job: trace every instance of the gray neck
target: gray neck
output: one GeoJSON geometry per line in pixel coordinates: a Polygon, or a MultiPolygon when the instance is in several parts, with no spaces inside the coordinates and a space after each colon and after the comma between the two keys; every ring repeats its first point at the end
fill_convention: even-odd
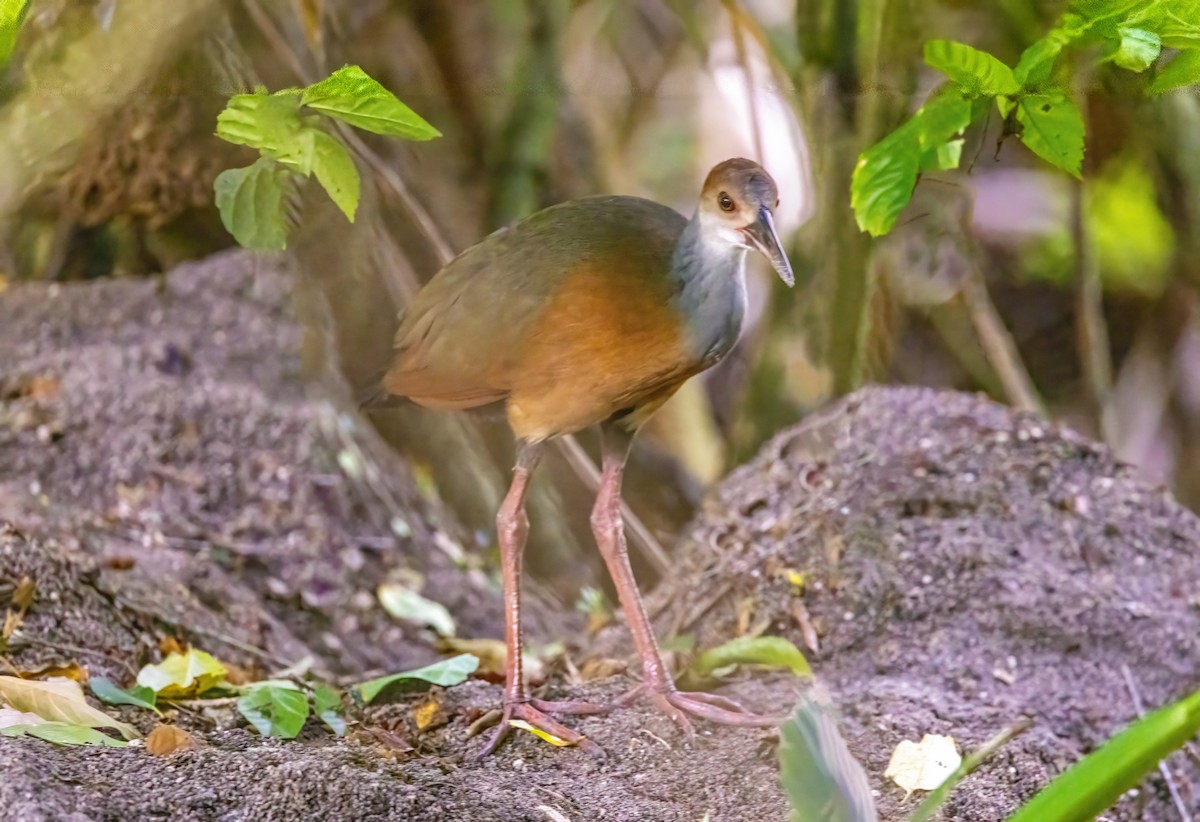
{"type": "Polygon", "coordinates": [[[698,212],[688,223],[676,244],[672,261],[672,274],[676,281],[676,292],[673,303],[687,322],[693,355],[707,367],[718,361],[732,349],[740,333],[746,306],[745,275],[745,247],[732,244],[711,230],[705,232],[701,217],[698,212]]]}

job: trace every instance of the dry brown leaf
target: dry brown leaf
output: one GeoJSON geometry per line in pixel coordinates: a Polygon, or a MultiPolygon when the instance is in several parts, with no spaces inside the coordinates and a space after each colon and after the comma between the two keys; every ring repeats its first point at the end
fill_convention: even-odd
{"type": "Polygon", "coordinates": [[[624,672],[628,666],[625,661],[606,657],[593,657],[585,661],[579,670],[580,679],[586,681],[610,677],[624,672]]]}
{"type": "MultiPolygon", "coordinates": [[[[442,637],[438,643],[439,650],[449,653],[469,653],[478,658],[480,663],[474,675],[492,681],[503,681],[506,673],[507,650],[503,641],[495,639],[467,639],[452,637],[442,637]]],[[[546,676],[546,664],[540,659],[530,654],[523,654],[523,665],[527,682],[532,684],[544,681],[546,676]]]]}
{"type": "Polygon", "coordinates": [[[13,592],[10,606],[5,616],[3,624],[0,628],[0,647],[4,646],[12,635],[20,625],[33,601],[36,593],[36,584],[30,576],[24,576],[17,585],[13,592]]]}
{"type": "Polygon", "coordinates": [[[360,727],[351,732],[349,739],[359,744],[372,745],[375,749],[376,754],[382,758],[397,759],[399,755],[412,752],[414,749],[404,738],[389,730],[375,727],[367,728],[360,727]]]}
{"type": "Polygon", "coordinates": [[[66,679],[83,684],[90,678],[87,669],[83,666],[73,661],[50,663],[40,668],[21,671],[20,676],[25,679],[66,679]]]}
{"type": "Polygon", "coordinates": [[[174,725],[159,724],[150,732],[145,741],[146,749],[153,756],[167,756],[182,750],[195,750],[198,746],[197,739],[185,730],[174,725]]]}
{"type": "Polygon", "coordinates": [[[174,636],[166,636],[160,642],[160,651],[164,657],[168,656],[173,653],[185,653],[188,645],[174,636]]]}
{"type": "Polygon", "coordinates": [[[127,739],[136,739],[140,735],[133,726],[123,723],[92,707],[87,703],[79,683],[64,679],[33,681],[10,676],[0,676],[0,702],[19,711],[34,713],[46,720],[98,728],[105,727],[115,729],[127,739]]]}
{"type": "Polygon", "coordinates": [[[35,375],[29,381],[23,393],[28,397],[37,400],[51,399],[58,395],[60,387],[60,381],[58,377],[51,375],[35,375]]]}

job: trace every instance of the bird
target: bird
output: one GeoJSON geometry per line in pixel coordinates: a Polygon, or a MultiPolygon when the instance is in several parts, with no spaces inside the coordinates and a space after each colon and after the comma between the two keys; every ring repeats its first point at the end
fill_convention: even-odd
{"type": "Polygon", "coordinates": [[[737,157],[717,164],[706,177],[690,220],[668,206],[635,196],[598,195],[558,203],[497,231],[460,253],[423,286],[401,316],[389,367],[371,389],[374,405],[408,401],[432,410],[503,412],[517,442],[512,481],[495,518],[501,561],[507,659],[501,722],[478,756],[494,753],[517,720],[604,759],[600,745],[560,723],[554,716],[603,713],[646,697],[686,732],[693,733],[690,717],[738,726],[769,726],[779,722],[718,694],[680,692],[664,662],[630,566],[621,516],[621,480],[632,437],[687,379],[717,364],[737,343],[746,310],[745,260],[750,249],[763,255],[789,288],[795,280],[773,220],[780,198],[775,180],[757,162],[737,157]],[[619,599],[643,669],[642,682],[610,706],[577,700],[553,702],[531,697],[523,676],[520,587],[523,551],[529,527],[524,505],[528,484],[550,440],[595,426],[601,432],[601,478],[589,523],[619,599]]]}

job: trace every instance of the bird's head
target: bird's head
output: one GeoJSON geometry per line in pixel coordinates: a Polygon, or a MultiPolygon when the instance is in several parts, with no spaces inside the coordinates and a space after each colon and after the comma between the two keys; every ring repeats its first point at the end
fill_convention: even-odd
{"type": "Polygon", "coordinates": [[[703,186],[698,209],[702,229],[712,240],[736,247],[756,249],[766,257],[784,282],[790,287],[794,284],[794,276],[789,262],[783,250],[774,225],[773,212],[779,201],[776,183],[758,163],[742,158],[733,158],[720,163],[711,170],[703,186]]]}

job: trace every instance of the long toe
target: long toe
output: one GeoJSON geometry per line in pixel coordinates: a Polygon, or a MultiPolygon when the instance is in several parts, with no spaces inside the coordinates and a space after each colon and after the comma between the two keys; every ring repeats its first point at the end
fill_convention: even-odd
{"type": "MultiPolygon", "coordinates": [[[[511,721],[518,720],[554,739],[555,744],[577,747],[601,762],[607,758],[603,749],[595,742],[556,721],[528,702],[506,704],[499,725],[492,737],[475,759],[482,759],[494,752],[508,735],[514,726],[511,721]]],[[[551,703],[542,704],[557,705],[568,704],[587,705],[587,703],[551,703]]],[[[604,706],[592,706],[603,709],[604,706]]]]}
{"type": "Polygon", "coordinates": [[[693,693],[673,691],[664,695],[667,702],[676,709],[718,724],[746,727],[772,727],[780,724],[786,717],[756,714],[741,710],[731,710],[700,699],[693,693]]]}
{"type": "Polygon", "coordinates": [[[564,701],[552,701],[533,698],[528,703],[543,713],[574,715],[594,715],[610,713],[618,704],[602,704],[576,700],[564,701]]]}

